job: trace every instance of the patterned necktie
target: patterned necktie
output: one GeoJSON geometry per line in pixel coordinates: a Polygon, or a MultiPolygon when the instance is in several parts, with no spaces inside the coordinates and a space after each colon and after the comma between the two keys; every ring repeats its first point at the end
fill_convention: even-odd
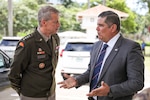
{"type": "Polygon", "coordinates": [[[90,86],[90,90],[92,90],[96,88],[97,86],[97,82],[99,74],[103,60],[103,59],[105,55],[106,49],[108,46],[109,45],[105,44],[103,46],[103,50],[102,48],[100,55],[99,54],[99,58],[96,64],[94,69],[92,78],[90,86]]]}

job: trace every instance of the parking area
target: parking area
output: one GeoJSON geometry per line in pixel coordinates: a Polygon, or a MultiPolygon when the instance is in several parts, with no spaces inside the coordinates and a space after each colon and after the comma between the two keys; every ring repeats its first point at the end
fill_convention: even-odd
{"type": "MultiPolygon", "coordinates": [[[[68,89],[64,89],[59,87],[59,85],[56,85],[56,100],[87,100],[87,98],[86,94],[88,93],[89,87],[88,85],[85,85],[77,89],[76,88],[68,89]]],[[[4,89],[1,89],[0,92],[0,96],[1,100],[19,100],[19,98],[15,91],[12,88],[8,87],[4,89]]],[[[60,60],[57,67],[56,72],[56,82],[59,82],[63,80],[63,78],[62,78],[60,73],[61,65],[61,58],[60,60]]],[[[150,73],[147,69],[146,67],[145,72],[145,85],[144,89],[150,87],[150,80],[149,76],[150,78],[150,73]]]]}

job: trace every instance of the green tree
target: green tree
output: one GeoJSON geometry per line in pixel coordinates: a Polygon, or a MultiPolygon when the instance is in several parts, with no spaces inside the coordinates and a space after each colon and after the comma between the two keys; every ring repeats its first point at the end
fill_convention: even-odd
{"type": "Polygon", "coordinates": [[[71,0],[59,0],[63,3],[61,4],[65,6],[63,7],[70,8],[73,4],[74,2],[71,0]]]}
{"type": "Polygon", "coordinates": [[[149,12],[150,14],[150,0],[138,0],[137,3],[137,4],[142,5],[141,8],[147,8],[148,6],[149,12]]]}
{"type": "Polygon", "coordinates": [[[0,0],[0,35],[3,35],[7,33],[8,27],[8,16],[7,18],[8,14],[7,11],[8,13],[7,6],[7,2],[4,0],[0,0]]]}
{"type": "Polygon", "coordinates": [[[122,27],[121,25],[121,31],[124,33],[135,33],[138,31],[136,29],[137,25],[135,21],[136,17],[136,14],[128,8],[125,2],[125,0],[118,0],[120,1],[116,0],[112,0],[114,1],[110,0],[108,3],[107,1],[107,6],[111,8],[117,9],[118,10],[129,14],[129,17],[125,20],[123,20],[121,21],[122,25],[121,23],[122,27]]]}
{"type": "Polygon", "coordinates": [[[136,6],[136,8],[132,10],[135,11],[137,14],[136,21],[136,22],[138,26],[137,27],[138,33],[141,33],[143,36],[143,34],[147,34],[149,32],[145,32],[145,29],[149,29],[148,28],[150,25],[150,0],[137,0],[135,4],[136,6]],[[141,9],[141,13],[142,11],[144,9],[149,11],[144,15],[143,15],[140,13],[138,13],[141,9]]]}
{"type": "MultiPolygon", "coordinates": [[[[28,33],[34,30],[38,23],[37,22],[37,13],[39,8],[44,4],[45,4],[46,0],[20,0],[16,2],[13,2],[13,23],[14,35],[17,35],[18,31],[20,33],[18,34],[24,33],[28,33]]],[[[56,5],[55,7],[59,9],[61,13],[60,21],[61,23],[60,31],[72,30],[83,31],[80,27],[80,23],[76,21],[76,13],[82,10],[87,9],[87,4],[79,4],[75,2],[72,2],[72,0],[62,0],[64,4],[62,5],[56,5]]],[[[125,12],[129,14],[129,16],[126,20],[122,21],[122,25],[121,29],[123,33],[134,33],[139,29],[143,30],[141,29],[143,28],[138,26],[138,25],[140,22],[137,17],[136,14],[127,7],[124,0],[107,0],[106,4],[108,5],[106,6],[125,12]]],[[[7,3],[5,0],[0,0],[0,33],[3,34],[5,33],[5,29],[7,34],[8,27],[7,29],[8,25],[7,16],[8,16],[7,3]]],[[[91,7],[99,4],[103,2],[100,0],[90,0],[91,2],[91,7]]],[[[148,17],[143,17],[145,20],[149,22],[149,17],[150,16],[146,15],[148,17]]],[[[149,23],[146,23],[146,25],[149,25],[149,23]]]]}
{"type": "Polygon", "coordinates": [[[13,17],[14,15],[14,21],[13,19],[14,23],[14,26],[13,24],[14,30],[14,35],[15,35],[19,32],[23,31],[25,32],[31,30],[33,30],[37,24],[37,11],[39,7],[39,6],[36,0],[23,0],[20,2],[16,2],[14,8],[14,12],[13,17]]]}
{"type": "Polygon", "coordinates": [[[59,5],[55,6],[61,13],[60,22],[61,24],[60,31],[74,30],[77,31],[83,31],[80,27],[80,23],[76,21],[76,16],[77,12],[81,11],[82,10],[77,3],[74,3],[72,7],[68,9],[69,8],[67,8],[63,5],[59,5]]]}
{"type": "MultiPolygon", "coordinates": [[[[18,32],[23,33],[27,33],[32,30],[37,26],[37,12],[40,6],[44,3],[45,3],[45,0],[20,0],[18,1],[13,1],[13,30],[14,36],[17,35],[18,32]]],[[[0,0],[1,4],[0,2],[0,33],[3,35],[9,35],[7,34],[8,32],[8,12],[7,7],[8,5],[6,0],[0,0]]]]}

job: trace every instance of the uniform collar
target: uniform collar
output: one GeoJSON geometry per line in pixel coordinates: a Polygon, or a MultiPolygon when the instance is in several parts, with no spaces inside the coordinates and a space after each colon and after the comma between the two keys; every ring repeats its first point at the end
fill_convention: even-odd
{"type": "Polygon", "coordinates": [[[39,27],[38,26],[37,30],[43,38],[46,43],[51,37],[51,36],[48,37],[41,32],[39,27]]]}

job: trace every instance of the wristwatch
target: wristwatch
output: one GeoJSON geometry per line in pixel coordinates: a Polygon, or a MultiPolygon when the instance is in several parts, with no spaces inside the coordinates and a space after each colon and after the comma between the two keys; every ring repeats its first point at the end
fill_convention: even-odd
{"type": "Polygon", "coordinates": [[[108,97],[113,97],[113,95],[111,91],[111,89],[109,93],[108,92],[108,97]]]}

